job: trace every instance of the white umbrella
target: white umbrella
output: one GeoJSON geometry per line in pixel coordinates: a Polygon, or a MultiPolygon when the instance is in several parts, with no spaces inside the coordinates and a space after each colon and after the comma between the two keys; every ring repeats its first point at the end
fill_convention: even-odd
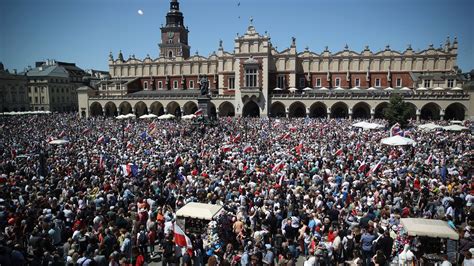
{"type": "Polygon", "coordinates": [[[450,91],[463,91],[463,89],[459,87],[455,87],[450,89],[452,90],[450,91]]]}
{"type": "Polygon", "coordinates": [[[325,87],[322,87],[317,90],[319,91],[329,91],[329,89],[325,87]]]}
{"type": "Polygon", "coordinates": [[[428,91],[428,89],[424,87],[420,87],[415,90],[417,91],[428,91]]]}
{"type": "Polygon", "coordinates": [[[124,115],[120,115],[115,118],[119,120],[126,119],[128,118],[124,115]]]}
{"type": "Polygon", "coordinates": [[[148,115],[143,115],[138,118],[142,119],[149,119],[156,118],[157,116],[153,114],[146,114],[148,115]]]}
{"type": "Polygon", "coordinates": [[[411,91],[411,89],[407,87],[404,87],[399,90],[401,91],[411,91]]]}
{"type": "Polygon", "coordinates": [[[312,91],[313,89],[309,87],[307,87],[302,90],[304,91],[312,91]]]}
{"type": "Polygon", "coordinates": [[[167,119],[171,119],[175,118],[175,116],[171,114],[165,114],[160,116],[159,115],[158,119],[163,120],[167,119]]]}
{"type": "Polygon", "coordinates": [[[398,135],[397,135],[395,136],[394,136],[382,139],[381,142],[382,144],[392,146],[403,146],[416,144],[417,143],[413,140],[409,138],[402,137],[398,135]]]}
{"type": "Polygon", "coordinates": [[[132,113],[130,113],[124,116],[127,118],[136,118],[136,115],[132,113]]]}
{"type": "Polygon", "coordinates": [[[418,128],[424,130],[434,130],[440,128],[442,128],[442,126],[434,124],[435,123],[426,123],[428,124],[419,125],[418,128]]]}
{"type": "Polygon", "coordinates": [[[61,145],[69,143],[69,141],[62,139],[55,139],[57,140],[53,140],[49,142],[48,143],[52,145],[61,145]]]}
{"type": "Polygon", "coordinates": [[[437,87],[432,90],[434,91],[444,91],[444,88],[440,87],[437,87]]]}
{"type": "Polygon", "coordinates": [[[371,123],[363,121],[364,122],[359,122],[355,124],[352,125],[353,127],[357,127],[365,129],[375,129],[384,128],[384,126],[379,124],[373,123],[371,123]]]}
{"type": "Polygon", "coordinates": [[[278,88],[274,88],[274,91],[282,91],[282,89],[277,87],[278,88]]]}
{"type": "Polygon", "coordinates": [[[464,121],[457,120],[453,120],[449,122],[451,123],[449,124],[462,124],[463,122],[464,121]]]}
{"type": "Polygon", "coordinates": [[[189,114],[189,115],[182,116],[181,119],[186,120],[191,120],[197,117],[197,116],[193,114],[189,114]]]}
{"type": "Polygon", "coordinates": [[[395,90],[391,87],[388,87],[383,90],[385,91],[391,91],[395,90]]]}
{"type": "Polygon", "coordinates": [[[463,126],[457,125],[451,125],[449,126],[443,127],[444,130],[451,131],[459,131],[468,130],[469,128],[463,126]]]}
{"type": "Polygon", "coordinates": [[[293,92],[297,91],[297,88],[289,88],[290,93],[291,92],[293,92]]]}
{"type": "Polygon", "coordinates": [[[373,87],[371,87],[366,90],[370,91],[378,91],[378,89],[373,87]]]}
{"type": "Polygon", "coordinates": [[[356,87],[351,88],[350,90],[353,91],[360,91],[361,89],[360,88],[356,86],[356,87]]]}

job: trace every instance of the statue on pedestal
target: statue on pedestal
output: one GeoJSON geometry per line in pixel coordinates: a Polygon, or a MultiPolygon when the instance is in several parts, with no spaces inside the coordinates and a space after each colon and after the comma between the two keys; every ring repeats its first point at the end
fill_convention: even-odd
{"type": "Polygon", "coordinates": [[[205,96],[208,95],[209,91],[209,82],[207,77],[206,76],[202,76],[200,80],[200,94],[201,96],[205,96]]]}

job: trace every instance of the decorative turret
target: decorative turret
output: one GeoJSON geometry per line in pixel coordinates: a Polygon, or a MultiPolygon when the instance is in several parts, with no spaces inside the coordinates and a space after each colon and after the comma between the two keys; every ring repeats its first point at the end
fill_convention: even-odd
{"type": "Polygon", "coordinates": [[[121,50],[120,49],[118,56],[118,60],[123,61],[124,61],[123,55],[121,50]]]}

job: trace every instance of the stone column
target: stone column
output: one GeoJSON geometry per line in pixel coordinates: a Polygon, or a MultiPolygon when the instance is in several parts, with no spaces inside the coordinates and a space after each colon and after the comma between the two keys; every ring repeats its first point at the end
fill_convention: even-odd
{"type": "Polygon", "coordinates": [[[327,110],[327,119],[329,120],[331,117],[331,110],[329,107],[327,110]]]}
{"type": "Polygon", "coordinates": [[[416,111],[416,121],[419,122],[420,121],[421,111],[422,110],[418,109],[416,111]]]}
{"type": "Polygon", "coordinates": [[[149,107],[147,108],[148,114],[151,114],[151,108],[149,107]]]}
{"type": "Polygon", "coordinates": [[[441,109],[440,112],[440,120],[444,120],[445,112],[445,110],[441,109]]]}
{"type": "Polygon", "coordinates": [[[136,111],[134,106],[133,108],[132,106],[132,113],[136,115],[136,112],[134,111],[136,111]]]}
{"type": "Polygon", "coordinates": [[[375,109],[371,109],[370,114],[371,119],[374,119],[375,117],[375,109]]]}
{"type": "Polygon", "coordinates": [[[102,108],[103,114],[103,116],[106,116],[106,108],[104,108],[106,107],[102,108]]]}
{"type": "Polygon", "coordinates": [[[350,120],[352,120],[352,116],[353,112],[352,114],[352,108],[349,108],[349,113],[348,111],[349,119],[350,120]]]}

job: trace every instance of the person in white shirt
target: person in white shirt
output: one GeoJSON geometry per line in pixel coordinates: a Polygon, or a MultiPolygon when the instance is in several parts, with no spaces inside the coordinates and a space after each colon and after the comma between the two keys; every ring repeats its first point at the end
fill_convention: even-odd
{"type": "Polygon", "coordinates": [[[406,244],[403,251],[399,254],[399,265],[402,266],[407,266],[412,265],[413,261],[415,258],[414,254],[413,253],[410,249],[410,245],[406,244]]]}

